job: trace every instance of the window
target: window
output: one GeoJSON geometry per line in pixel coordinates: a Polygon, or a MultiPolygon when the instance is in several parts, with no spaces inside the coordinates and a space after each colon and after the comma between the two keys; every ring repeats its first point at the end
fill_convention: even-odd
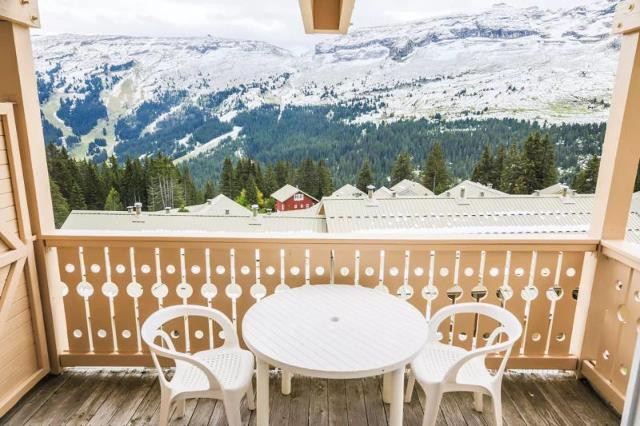
{"type": "Polygon", "coordinates": [[[304,195],[301,193],[297,193],[295,194],[294,195],[294,201],[302,201],[304,199],[304,195]]]}

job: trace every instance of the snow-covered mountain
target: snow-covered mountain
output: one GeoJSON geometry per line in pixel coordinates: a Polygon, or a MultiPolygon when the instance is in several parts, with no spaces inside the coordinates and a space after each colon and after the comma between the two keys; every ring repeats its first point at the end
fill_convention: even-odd
{"type": "Polygon", "coordinates": [[[595,0],[587,6],[569,9],[545,10],[535,7],[523,9],[499,4],[479,14],[457,14],[404,24],[353,30],[349,35],[317,44],[312,51],[299,55],[265,42],[228,40],[213,38],[151,38],[110,36],[51,35],[34,37],[41,101],[50,134],[67,144],[77,156],[101,152],[146,153],[126,148],[148,135],[169,138],[175,145],[174,156],[180,157],[227,132],[237,137],[239,131],[230,123],[238,112],[267,104],[285,106],[328,105],[358,106],[357,122],[440,116],[451,118],[511,117],[559,122],[597,122],[606,120],[620,42],[610,34],[616,0],[595,0]]]}

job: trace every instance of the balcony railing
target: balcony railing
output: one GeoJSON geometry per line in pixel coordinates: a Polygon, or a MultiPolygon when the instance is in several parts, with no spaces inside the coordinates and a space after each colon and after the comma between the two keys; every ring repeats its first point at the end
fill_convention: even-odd
{"type": "MultiPolygon", "coordinates": [[[[304,237],[251,237],[151,236],[147,235],[58,235],[45,238],[48,247],[57,251],[68,346],[61,355],[62,365],[148,365],[149,359],[139,334],[140,324],[159,307],[183,303],[208,305],[221,310],[231,317],[241,333],[241,320],[246,310],[268,294],[308,284],[339,284],[360,285],[395,294],[417,307],[428,319],[433,312],[448,304],[475,301],[502,305],[523,321],[524,333],[510,361],[511,367],[576,369],[586,313],[575,315],[581,302],[580,287],[584,259],[596,250],[596,241],[585,238],[561,239],[420,239],[304,237]]],[[[191,352],[216,346],[222,341],[219,330],[205,320],[187,319],[173,322],[170,332],[178,348],[191,352]]],[[[494,325],[471,318],[458,318],[442,329],[443,339],[461,346],[470,347],[485,338],[494,325]]]]}

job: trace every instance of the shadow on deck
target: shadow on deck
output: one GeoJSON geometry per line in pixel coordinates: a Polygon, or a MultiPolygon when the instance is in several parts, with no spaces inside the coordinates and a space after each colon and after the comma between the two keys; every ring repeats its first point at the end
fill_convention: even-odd
{"type": "MultiPolygon", "coordinates": [[[[157,424],[160,392],[155,371],[144,369],[68,369],[63,375],[47,377],[24,397],[15,407],[0,420],[0,425],[60,425],[64,424],[125,425],[157,424]]],[[[291,396],[284,396],[279,391],[280,378],[271,377],[271,425],[344,425],[383,426],[388,424],[389,407],[382,402],[381,380],[377,378],[354,380],[328,380],[294,377],[291,396]]],[[[503,412],[505,425],[617,425],[621,420],[593,391],[585,382],[575,380],[571,373],[536,373],[510,372],[505,375],[503,385],[503,412]]],[[[440,410],[438,425],[495,425],[490,402],[485,396],[485,411],[481,413],[474,412],[471,394],[451,393],[445,395],[440,410]]],[[[217,401],[203,399],[187,401],[186,415],[182,418],[172,418],[171,425],[226,425],[223,404],[217,401]]],[[[405,425],[421,425],[425,394],[419,389],[413,396],[413,400],[404,406],[405,425]]],[[[243,402],[243,424],[255,425],[255,412],[249,411],[243,402]]]]}

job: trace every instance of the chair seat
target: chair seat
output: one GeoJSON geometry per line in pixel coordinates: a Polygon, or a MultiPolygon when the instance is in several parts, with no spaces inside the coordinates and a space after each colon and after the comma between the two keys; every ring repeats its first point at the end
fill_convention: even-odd
{"type": "MultiPolygon", "coordinates": [[[[442,383],[446,374],[453,365],[468,352],[462,348],[450,345],[439,343],[429,343],[411,364],[412,371],[419,383],[442,383]]],[[[474,357],[469,361],[460,369],[456,382],[462,385],[475,385],[486,386],[493,378],[485,366],[483,357],[474,357]]]]}
{"type": "MultiPolygon", "coordinates": [[[[254,357],[251,352],[237,348],[231,348],[229,349],[221,348],[219,349],[208,350],[195,353],[194,356],[208,366],[220,382],[221,390],[226,391],[240,390],[246,388],[251,381],[254,370],[254,357]]],[[[207,378],[203,372],[197,367],[189,363],[181,361],[176,361],[176,368],[171,384],[175,390],[192,392],[205,391],[209,390],[209,386],[207,378]]]]}

